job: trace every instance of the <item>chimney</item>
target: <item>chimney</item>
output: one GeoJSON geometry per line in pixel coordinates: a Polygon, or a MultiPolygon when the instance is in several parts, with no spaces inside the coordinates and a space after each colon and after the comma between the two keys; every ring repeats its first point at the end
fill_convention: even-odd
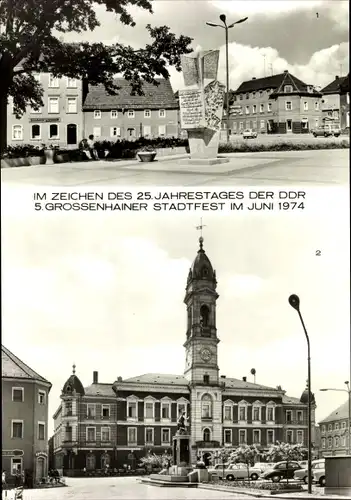
{"type": "Polygon", "coordinates": [[[245,376],[246,377],[242,377],[242,379],[245,383],[247,381],[247,377],[245,376]]]}
{"type": "Polygon", "coordinates": [[[256,77],[253,77],[252,80],[256,80],[256,77]]]}
{"type": "Polygon", "coordinates": [[[93,371],[93,384],[97,384],[98,382],[98,373],[97,371],[93,371]]]}
{"type": "Polygon", "coordinates": [[[284,70],[284,73],[288,73],[288,70],[284,70]]]}
{"type": "Polygon", "coordinates": [[[222,380],[223,379],[226,379],[226,375],[221,375],[222,380]]]}
{"type": "Polygon", "coordinates": [[[335,77],[335,80],[338,80],[339,78],[339,76],[337,74],[335,77]]]}

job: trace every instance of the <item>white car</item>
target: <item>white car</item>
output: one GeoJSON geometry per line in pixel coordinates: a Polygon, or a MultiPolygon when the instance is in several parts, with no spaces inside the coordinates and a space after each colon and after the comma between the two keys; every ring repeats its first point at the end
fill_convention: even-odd
{"type": "Polygon", "coordinates": [[[247,468],[246,464],[230,464],[223,472],[223,467],[218,469],[218,474],[221,479],[225,479],[229,481],[250,479],[253,480],[257,480],[261,474],[261,469],[257,467],[251,467],[247,468]]]}
{"type": "Polygon", "coordinates": [[[252,139],[257,138],[257,132],[251,129],[245,129],[243,133],[243,138],[246,139],[252,139]]]}
{"type": "MultiPolygon", "coordinates": [[[[305,465],[306,460],[301,462],[299,462],[299,465],[304,468],[300,469],[299,469],[294,472],[294,479],[296,480],[303,481],[306,485],[308,482],[308,463],[305,465]]],[[[312,477],[315,470],[319,470],[324,469],[325,460],[324,459],[321,459],[317,460],[313,460],[311,465],[312,473],[312,477]]]]}

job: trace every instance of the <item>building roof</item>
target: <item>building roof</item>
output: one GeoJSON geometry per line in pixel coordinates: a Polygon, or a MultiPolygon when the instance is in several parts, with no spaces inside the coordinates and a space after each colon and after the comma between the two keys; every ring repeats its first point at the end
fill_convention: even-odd
{"type": "Polygon", "coordinates": [[[144,95],[131,95],[131,87],[130,82],[122,78],[114,79],[114,82],[119,88],[116,95],[109,95],[105,89],[104,85],[89,86],[89,90],[83,106],[83,110],[104,109],[177,109],[179,105],[172,88],[170,81],[162,78],[156,79],[158,86],[147,82],[143,82],[143,89],[144,95]]]}
{"type": "Polygon", "coordinates": [[[194,279],[201,279],[205,278],[208,280],[215,280],[216,276],[211,263],[205,252],[203,248],[203,239],[201,236],[199,240],[200,247],[194,260],[191,269],[191,277],[194,279]]]}
{"type": "Polygon", "coordinates": [[[46,383],[51,385],[51,383],[32,369],[22,361],[9,350],[5,346],[1,345],[2,357],[2,378],[10,378],[27,379],[34,380],[46,383]]]}
{"type": "Polygon", "coordinates": [[[98,396],[107,397],[115,397],[115,394],[112,388],[112,384],[104,383],[98,383],[96,384],[92,384],[84,389],[85,391],[85,395],[89,396],[93,396],[100,397],[98,396]]]}
{"type": "Polygon", "coordinates": [[[281,389],[274,388],[242,380],[243,379],[229,378],[225,378],[220,380],[224,380],[226,389],[232,388],[235,389],[241,389],[262,390],[267,390],[272,391],[281,392],[281,389]]]}
{"type": "Polygon", "coordinates": [[[336,76],[334,80],[320,91],[324,94],[333,94],[340,93],[341,90],[341,86],[348,77],[342,77],[336,76]]]}
{"type": "Polygon", "coordinates": [[[349,74],[342,80],[344,81],[340,84],[340,88],[342,92],[349,92],[349,74]]]}
{"type": "Polygon", "coordinates": [[[268,89],[274,89],[278,90],[282,85],[283,83],[289,85],[293,85],[295,91],[306,92],[308,85],[291,74],[287,71],[279,74],[261,78],[254,78],[250,80],[243,82],[233,94],[237,94],[251,92],[268,89]]]}
{"type": "Polygon", "coordinates": [[[304,406],[305,404],[301,402],[299,398],[292,397],[285,395],[284,395],[282,399],[282,403],[288,405],[300,405],[304,406]]]}
{"type": "Polygon", "coordinates": [[[178,385],[187,386],[190,382],[182,375],[164,374],[154,373],[149,373],[123,380],[124,383],[134,383],[149,384],[172,385],[178,385]]]}
{"type": "Polygon", "coordinates": [[[331,422],[346,419],[348,419],[348,410],[349,412],[348,405],[348,401],[344,403],[335,410],[327,417],[321,421],[320,420],[319,424],[331,422]]]}

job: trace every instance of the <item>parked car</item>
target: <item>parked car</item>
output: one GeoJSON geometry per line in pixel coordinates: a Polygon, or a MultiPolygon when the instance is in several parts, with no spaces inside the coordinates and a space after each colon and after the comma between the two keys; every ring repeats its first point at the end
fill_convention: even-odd
{"type": "Polygon", "coordinates": [[[340,127],[339,125],[333,125],[324,125],[313,129],[312,134],[316,137],[328,137],[332,136],[339,137],[341,132],[340,127]]]}
{"type": "Polygon", "coordinates": [[[325,461],[323,460],[318,463],[313,469],[313,482],[317,483],[321,486],[325,486],[325,461]]]}
{"type": "Polygon", "coordinates": [[[257,468],[261,469],[261,472],[263,472],[267,470],[267,469],[271,469],[274,465],[274,463],[262,462],[257,462],[259,463],[255,463],[254,467],[257,468]]]}
{"type": "Polygon", "coordinates": [[[243,138],[246,139],[250,139],[257,138],[257,132],[251,129],[245,129],[243,133],[243,138]]]}
{"type": "Polygon", "coordinates": [[[224,470],[226,469],[231,465],[230,463],[227,463],[223,464],[217,464],[213,466],[208,467],[208,471],[210,474],[215,473],[219,476],[223,475],[223,468],[224,470]]]}
{"type": "Polygon", "coordinates": [[[251,467],[247,468],[246,464],[231,464],[225,469],[223,475],[223,468],[218,470],[218,474],[221,480],[223,478],[229,481],[240,480],[244,480],[249,478],[252,480],[257,480],[261,473],[261,469],[256,467],[251,467]]]}
{"type": "Polygon", "coordinates": [[[275,464],[272,468],[267,470],[261,474],[260,479],[269,480],[273,482],[280,482],[281,479],[293,479],[295,471],[303,468],[295,461],[283,461],[275,464]]]}
{"type": "MultiPolygon", "coordinates": [[[[307,461],[302,461],[303,462],[299,462],[299,465],[304,468],[300,469],[299,469],[294,472],[294,479],[302,481],[306,484],[308,483],[308,465],[307,461]],[[306,465],[304,465],[305,463],[306,462],[306,465]]],[[[318,459],[320,460],[316,460],[312,461],[312,466],[311,464],[312,470],[312,478],[313,476],[313,472],[317,465],[322,464],[324,468],[325,459],[318,459]]]]}

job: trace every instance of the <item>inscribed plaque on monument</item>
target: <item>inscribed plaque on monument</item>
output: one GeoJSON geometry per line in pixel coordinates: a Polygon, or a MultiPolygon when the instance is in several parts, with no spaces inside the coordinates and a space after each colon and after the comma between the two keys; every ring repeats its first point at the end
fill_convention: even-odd
{"type": "Polygon", "coordinates": [[[190,129],[203,128],[204,126],[205,112],[203,96],[203,91],[199,89],[188,89],[186,90],[180,90],[179,92],[180,114],[181,128],[186,129],[190,129]]]}
{"type": "Polygon", "coordinates": [[[218,81],[214,81],[205,87],[204,93],[205,97],[205,119],[206,127],[211,130],[215,131],[219,131],[221,129],[221,125],[223,114],[223,108],[225,92],[225,86],[218,81]]]}
{"type": "Polygon", "coordinates": [[[204,78],[207,79],[215,80],[217,77],[218,66],[219,58],[219,50],[214,50],[216,51],[211,51],[205,54],[204,57],[204,78]]]}
{"type": "Polygon", "coordinates": [[[199,70],[199,66],[198,57],[194,57],[182,55],[181,58],[181,63],[184,81],[185,86],[193,85],[199,83],[199,77],[200,79],[199,70]]]}

